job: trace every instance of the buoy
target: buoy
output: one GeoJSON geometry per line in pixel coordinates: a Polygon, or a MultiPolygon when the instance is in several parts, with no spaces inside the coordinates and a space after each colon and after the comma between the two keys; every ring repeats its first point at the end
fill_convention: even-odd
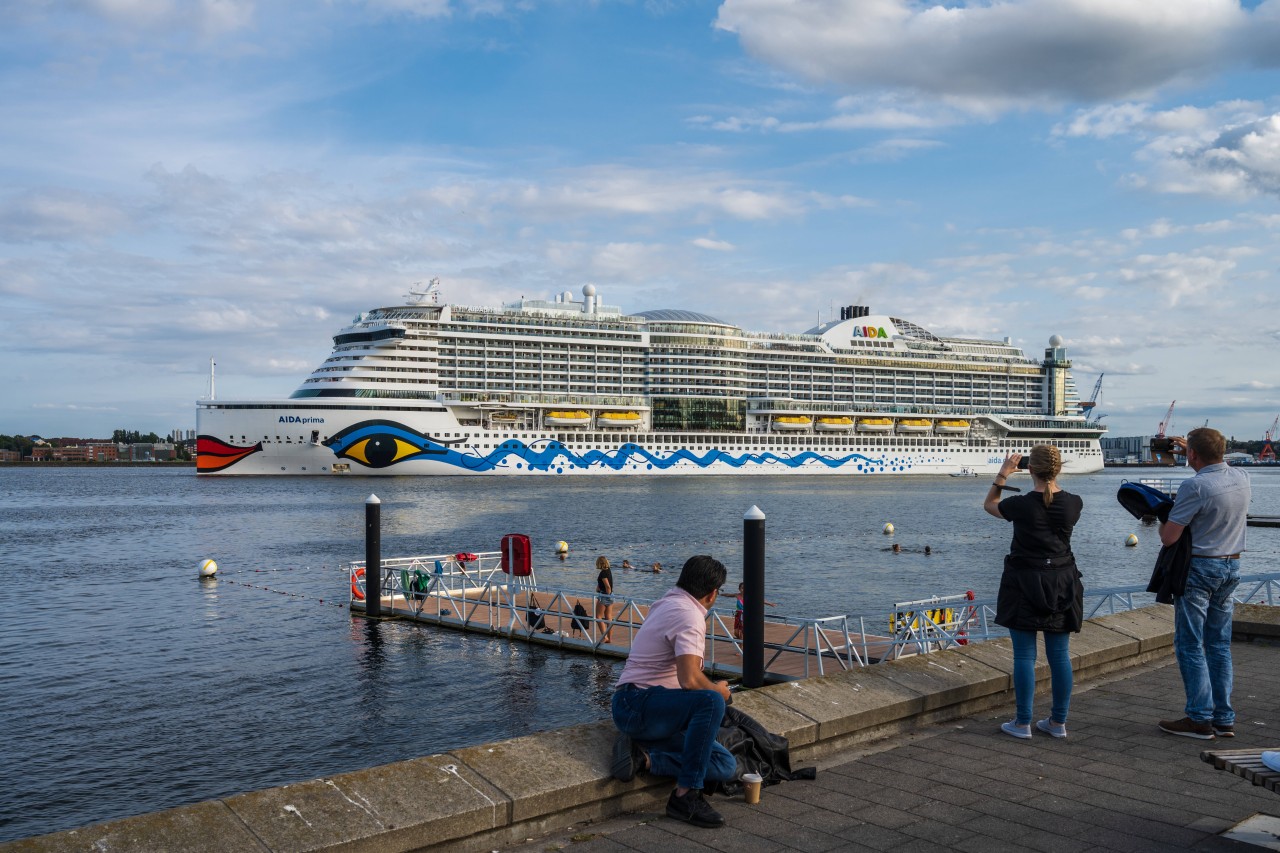
{"type": "Polygon", "coordinates": [[[1132,533],[1128,535],[1125,541],[1125,546],[1132,547],[1138,545],[1138,537],[1132,533]]]}
{"type": "Polygon", "coordinates": [[[886,535],[892,535],[895,529],[893,523],[886,523],[883,529],[883,533],[886,535]]]}
{"type": "Polygon", "coordinates": [[[199,566],[199,577],[206,578],[212,577],[216,574],[218,567],[216,563],[213,559],[204,559],[199,566]]]}
{"type": "Polygon", "coordinates": [[[564,541],[558,541],[556,545],[556,552],[559,554],[567,554],[569,550],[568,542],[564,541]]]}

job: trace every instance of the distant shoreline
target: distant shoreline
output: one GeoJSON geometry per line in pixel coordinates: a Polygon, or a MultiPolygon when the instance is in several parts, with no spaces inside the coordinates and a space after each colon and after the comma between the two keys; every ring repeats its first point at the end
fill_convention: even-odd
{"type": "Polygon", "coordinates": [[[97,461],[75,460],[41,461],[22,460],[17,462],[0,462],[0,469],[7,467],[80,467],[103,468],[138,467],[189,467],[194,468],[196,462],[189,460],[161,461],[97,461]]]}

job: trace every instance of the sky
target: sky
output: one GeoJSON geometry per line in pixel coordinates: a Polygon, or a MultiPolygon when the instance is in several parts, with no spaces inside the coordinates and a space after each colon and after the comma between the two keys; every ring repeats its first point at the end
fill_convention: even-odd
{"type": "Polygon", "coordinates": [[[1112,435],[1153,434],[1174,400],[1171,434],[1208,423],[1237,439],[1260,439],[1280,412],[1280,0],[1014,0],[933,4],[896,0],[271,0],[0,0],[0,434],[107,437],[115,430],[195,429],[195,401],[209,393],[209,360],[216,360],[219,399],[286,398],[329,353],[332,335],[358,312],[399,303],[412,285],[438,276],[446,301],[485,306],[595,285],[605,302],[629,312],[684,307],[754,331],[803,332],[851,303],[909,320],[937,334],[1010,339],[1036,357],[1060,334],[1083,397],[1105,373],[1097,407],[1112,435]]]}

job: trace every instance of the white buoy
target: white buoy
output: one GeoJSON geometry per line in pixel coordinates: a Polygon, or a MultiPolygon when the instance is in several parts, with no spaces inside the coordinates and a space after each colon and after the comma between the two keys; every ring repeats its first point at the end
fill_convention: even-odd
{"type": "Polygon", "coordinates": [[[564,541],[558,541],[556,545],[556,553],[561,554],[567,554],[569,550],[568,542],[564,541]]]}
{"type": "Polygon", "coordinates": [[[1138,543],[1138,538],[1136,534],[1131,533],[1127,537],[1125,541],[1125,545],[1129,547],[1135,547],[1138,543]]]}
{"type": "Polygon", "coordinates": [[[217,563],[212,559],[204,559],[199,566],[199,576],[202,578],[209,578],[214,576],[218,569],[217,563]]]}
{"type": "Polygon", "coordinates": [[[894,525],[891,523],[886,523],[883,529],[883,533],[886,535],[892,535],[894,532],[894,525]]]}

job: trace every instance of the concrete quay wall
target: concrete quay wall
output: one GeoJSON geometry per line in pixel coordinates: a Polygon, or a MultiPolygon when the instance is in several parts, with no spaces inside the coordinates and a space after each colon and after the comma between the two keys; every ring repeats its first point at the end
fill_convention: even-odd
{"type": "MultiPolygon", "coordinates": [[[[0,844],[0,853],[66,853],[70,851],[149,851],[172,853],[191,851],[340,851],[352,853],[425,850],[479,852],[582,822],[661,807],[672,782],[644,775],[625,785],[609,777],[609,754],[616,733],[609,722],[566,728],[26,839],[0,844]]],[[[794,767],[857,744],[930,723],[968,716],[1012,701],[1012,655],[1008,640],[999,640],[807,680],[774,685],[735,696],[735,705],[791,742],[794,767]]],[[[1070,645],[1079,682],[1171,655],[1173,632],[1172,608],[1159,605],[1089,620],[1070,645]]],[[[1239,639],[1280,637],[1280,607],[1239,606],[1235,628],[1239,639]]],[[[1037,679],[1047,681],[1048,669],[1041,661],[1037,679]]]]}

